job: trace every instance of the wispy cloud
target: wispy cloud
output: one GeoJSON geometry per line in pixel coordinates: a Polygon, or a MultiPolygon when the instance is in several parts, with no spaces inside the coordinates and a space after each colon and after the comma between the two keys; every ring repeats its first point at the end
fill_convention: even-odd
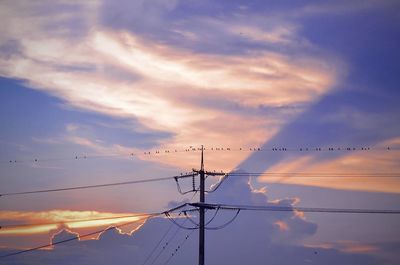
{"type": "MultiPolygon", "coordinates": [[[[267,48],[254,53],[217,55],[197,52],[171,45],[154,42],[132,32],[126,31],[113,32],[95,22],[93,18],[98,10],[98,3],[92,2],[77,7],[83,12],[44,13],[38,4],[28,4],[23,8],[13,5],[7,6],[3,21],[21,29],[3,31],[2,40],[18,39],[21,46],[20,51],[0,60],[0,74],[7,77],[24,79],[30,87],[44,91],[60,98],[73,107],[112,116],[136,119],[147,128],[170,132],[173,136],[163,141],[162,146],[186,145],[206,143],[210,145],[229,145],[233,143],[240,145],[255,145],[272,136],[288,119],[298,114],[301,108],[285,110],[285,119],[280,115],[245,114],[261,107],[277,108],[289,105],[305,106],[315,101],[335,86],[340,75],[336,63],[327,63],[323,58],[297,53],[289,56],[267,48]],[[70,21],[74,17],[91,29],[76,37],[60,34],[64,31],[73,31],[70,21]],[[107,75],[102,69],[111,69],[125,73],[123,78],[117,75],[107,75]],[[227,112],[226,105],[243,107],[243,112],[227,112]],[[61,22],[56,29],[48,28],[55,18],[61,22]],[[215,104],[204,105],[205,100],[212,100],[215,104]],[[131,75],[132,79],[126,79],[126,74],[131,75]],[[84,11],[91,10],[88,17],[84,11]]],[[[292,41],[293,29],[289,27],[274,27],[269,31],[248,23],[230,25],[222,22],[219,30],[229,33],[242,32],[246,38],[257,41],[263,41],[278,45],[292,41]]],[[[89,146],[93,143],[79,141],[76,137],[70,140],[89,146]]]]}

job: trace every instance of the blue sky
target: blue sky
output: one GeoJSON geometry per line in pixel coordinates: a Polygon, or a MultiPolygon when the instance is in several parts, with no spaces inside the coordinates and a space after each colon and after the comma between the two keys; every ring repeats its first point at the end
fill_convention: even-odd
{"type": "MultiPolygon", "coordinates": [[[[1,3],[0,56],[0,145],[0,193],[176,175],[199,166],[199,152],[154,155],[156,150],[184,150],[190,146],[220,147],[247,150],[258,146],[268,151],[273,147],[301,148],[357,147],[353,152],[292,152],[206,151],[206,162],[208,169],[229,171],[239,169],[249,172],[288,172],[387,173],[400,172],[399,82],[400,55],[400,7],[397,1],[214,1],[144,0],[126,1],[43,1],[35,2],[19,0],[1,3]],[[83,159],[95,156],[117,155],[100,159],[83,159]],[[360,151],[361,147],[368,147],[371,151],[360,151]],[[45,161],[52,158],[68,159],[45,161]]],[[[233,238],[247,237],[266,246],[248,249],[232,244],[228,262],[244,264],[239,251],[254,251],[254,263],[260,263],[271,253],[281,253],[268,262],[275,264],[310,263],[395,264],[399,261],[400,232],[397,216],[338,216],[311,214],[289,215],[254,217],[258,223],[252,224],[251,218],[245,216],[232,230],[218,231],[221,244],[234,242],[229,231],[237,231],[233,238]],[[310,259],[309,252],[325,253],[310,259]],[[357,230],[350,224],[358,223],[357,230]]],[[[274,203],[319,207],[398,209],[400,186],[397,180],[377,179],[361,180],[303,179],[289,176],[273,180],[256,175],[250,180],[229,180],[217,200],[229,202],[241,201],[251,204],[274,203]]],[[[174,183],[161,182],[127,187],[4,198],[0,200],[0,221],[11,223],[54,220],[52,214],[82,218],[94,210],[98,216],[157,211],[191,197],[178,195],[174,183]]],[[[71,252],[89,248],[98,259],[89,259],[94,264],[103,259],[98,246],[112,242],[137,249],[134,256],[139,263],[167,224],[166,220],[156,218],[131,235],[115,232],[114,236],[68,244],[65,248],[39,251],[28,257],[39,264],[49,264],[71,252]]],[[[0,246],[6,251],[43,244],[64,227],[51,230],[22,234],[0,234],[0,246]]],[[[196,247],[196,238],[187,244],[187,253],[176,259],[179,264],[191,263],[196,247]]],[[[110,249],[124,264],[131,256],[120,250],[110,249]]],[[[210,254],[210,263],[221,263],[216,252],[210,254]]],[[[15,257],[6,262],[25,264],[24,258],[15,257]]],[[[81,227],[73,231],[81,234],[96,227],[81,227]]],[[[76,265],[85,260],[76,259],[76,265]]]]}

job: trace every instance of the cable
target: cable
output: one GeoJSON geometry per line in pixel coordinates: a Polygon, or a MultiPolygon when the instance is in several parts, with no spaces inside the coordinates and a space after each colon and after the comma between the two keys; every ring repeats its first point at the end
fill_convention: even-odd
{"type": "MultiPolygon", "coordinates": [[[[181,224],[180,224],[174,220],[174,218],[170,216],[170,215],[168,212],[166,213],[165,214],[168,219],[169,220],[174,224],[180,228],[182,229],[189,230],[196,230],[199,228],[197,227],[189,227],[182,225],[185,223],[181,224]]],[[[187,220],[186,218],[185,220],[187,220]]]]}
{"type": "MultiPolygon", "coordinates": [[[[161,255],[166,249],[167,247],[176,236],[181,229],[181,228],[182,227],[178,226],[174,233],[167,241],[164,246],[160,251],[153,261],[150,265],[153,265],[161,255]]],[[[181,225],[183,226],[187,221],[187,219],[185,219],[182,223],[181,225]]],[[[175,223],[171,223],[172,226],[175,223]]],[[[192,198],[193,199],[194,195],[192,198]]],[[[180,215],[182,212],[179,214],[180,215]]],[[[194,231],[193,229],[192,232],[194,231]]]]}
{"type": "MultiPolygon", "coordinates": [[[[181,228],[182,227],[178,226],[174,233],[169,239],[166,243],[165,245],[160,251],[153,261],[150,265],[153,265],[161,255],[166,249],[167,247],[170,243],[176,236],[179,232],[180,230],[181,232],[181,228]]],[[[192,196],[189,201],[192,201],[197,193],[197,192],[198,187],[192,196]]],[[[181,225],[184,226],[187,221],[187,219],[185,219],[182,223],[181,225]]],[[[183,204],[181,208],[186,206],[188,204],[183,204]]],[[[173,224],[175,223],[171,223],[171,226],[175,225],[173,224]]],[[[178,214],[180,215],[183,211],[182,211],[178,214]]],[[[191,233],[195,231],[193,230],[192,230],[191,233]]]]}
{"type": "MultiPolygon", "coordinates": [[[[174,225],[175,224],[171,223],[168,229],[161,238],[153,249],[149,254],[145,260],[142,265],[145,265],[147,262],[151,257],[154,253],[161,243],[165,238],[174,225]]],[[[192,196],[189,201],[189,202],[192,201],[195,196],[197,192],[197,190],[192,196]]],[[[156,261],[154,260],[152,264],[156,261]]],[[[163,251],[162,249],[161,254],[163,251]]]]}
{"type": "Polygon", "coordinates": [[[32,223],[18,224],[4,225],[0,226],[0,229],[19,228],[17,227],[35,226],[52,225],[65,224],[81,222],[86,222],[104,220],[111,220],[128,218],[139,217],[147,216],[150,214],[138,214],[136,215],[131,215],[119,216],[111,217],[97,218],[87,219],[71,220],[67,220],[55,222],[41,223],[32,223]]]}
{"type": "MultiPolygon", "coordinates": [[[[391,173],[381,173],[377,172],[373,173],[329,173],[323,172],[319,173],[315,172],[310,173],[304,172],[242,172],[244,173],[238,172],[227,173],[212,190],[207,191],[208,193],[213,192],[218,189],[223,182],[230,176],[268,176],[272,177],[277,176],[287,176],[289,175],[293,178],[332,178],[336,177],[345,178],[379,178],[383,179],[390,178],[400,178],[400,173],[395,172],[391,173]]],[[[170,177],[137,180],[111,183],[90,185],[70,187],[50,189],[37,190],[31,191],[13,192],[0,194],[0,197],[32,194],[64,191],[97,188],[135,184],[168,180],[175,179],[176,183],[178,183],[177,179],[181,178],[183,176],[174,176],[170,177]]],[[[179,183],[178,185],[178,190],[181,194],[185,194],[194,191],[183,192],[180,190],[179,183]]],[[[195,175],[196,174],[189,174],[188,177],[195,175]]]]}
{"type": "Polygon", "coordinates": [[[238,216],[241,210],[242,209],[237,209],[237,211],[233,218],[224,224],[220,225],[221,226],[211,227],[205,227],[206,230],[219,230],[224,228],[231,224],[238,216]]]}
{"type": "Polygon", "coordinates": [[[143,183],[161,181],[167,180],[171,180],[175,178],[175,176],[171,177],[158,178],[148,179],[144,179],[131,181],[119,182],[112,183],[100,184],[81,186],[70,187],[51,189],[38,190],[30,191],[16,192],[6,193],[0,194],[0,197],[9,196],[19,195],[34,194],[41,193],[56,192],[74,190],[88,189],[95,188],[100,188],[114,186],[127,185],[143,183]]]}
{"type": "Polygon", "coordinates": [[[196,176],[199,174],[195,172],[196,173],[192,173],[179,176],[174,177],[176,184],[178,192],[182,195],[185,195],[189,193],[194,192],[196,193],[199,190],[195,188],[195,176],[196,176]],[[187,177],[192,177],[192,186],[193,186],[192,190],[184,191],[183,192],[179,183],[179,179],[184,178],[189,178],[187,177]]]}
{"type": "Polygon", "coordinates": [[[226,174],[229,176],[265,176],[272,177],[285,176],[289,176],[292,178],[400,178],[400,173],[396,172],[388,173],[383,172],[367,173],[345,173],[323,172],[234,172],[226,174]]]}
{"type": "Polygon", "coordinates": [[[189,234],[188,233],[185,237],[177,247],[173,253],[171,255],[166,261],[164,264],[165,265],[169,263],[169,262],[181,248],[190,237],[194,231],[195,230],[191,231],[189,234]]]}
{"type": "Polygon", "coordinates": [[[156,245],[149,254],[145,260],[142,265],[145,265],[154,253],[161,243],[165,238],[170,231],[174,225],[171,223],[168,229],[163,235],[156,245]]]}
{"type": "MultiPolygon", "coordinates": [[[[120,157],[123,158],[143,156],[151,156],[156,157],[162,155],[167,155],[179,153],[196,152],[202,149],[191,146],[189,148],[167,149],[162,149],[137,151],[125,154],[121,154],[83,155],[73,155],[65,157],[42,158],[20,159],[12,159],[0,161],[0,164],[5,164],[28,163],[34,162],[35,163],[41,162],[62,161],[82,160],[97,159],[116,158],[120,157]]],[[[400,150],[398,147],[386,147],[336,147],[293,147],[289,148],[285,147],[238,147],[234,148],[226,147],[216,147],[204,148],[204,150],[218,152],[223,151],[228,152],[232,151],[251,152],[326,152],[330,152],[337,151],[335,152],[362,151],[396,151],[400,150]]]]}
{"type": "Polygon", "coordinates": [[[147,150],[139,152],[133,152],[126,154],[113,154],[91,155],[92,154],[84,155],[74,155],[62,157],[57,157],[39,158],[39,157],[28,159],[14,159],[4,160],[0,161],[0,164],[6,164],[27,163],[49,162],[58,161],[64,161],[83,160],[96,159],[119,158],[124,158],[144,156],[148,156],[157,157],[161,155],[165,155],[178,153],[182,153],[194,151],[198,150],[184,149],[173,149],[169,150],[168,148],[164,150],[147,150]]]}
{"type": "MultiPolygon", "coordinates": [[[[113,229],[122,227],[139,221],[141,220],[136,220],[134,221],[133,221],[116,226],[112,226],[105,229],[99,230],[89,233],[75,237],[50,243],[51,244],[44,245],[15,252],[0,256],[0,258],[4,258],[21,254],[49,247],[75,240],[82,238],[87,237],[105,232],[113,229]]],[[[161,214],[159,213],[155,214],[153,214],[150,216],[146,218],[146,220],[152,217],[161,214]]]]}
{"type": "Polygon", "coordinates": [[[391,210],[369,209],[355,209],[333,208],[324,208],[302,207],[296,207],[274,206],[264,206],[242,205],[216,204],[197,203],[188,204],[195,207],[201,207],[214,208],[220,207],[220,209],[231,210],[238,210],[265,211],[292,212],[294,211],[322,213],[342,213],[353,214],[351,213],[358,214],[400,214],[400,210],[391,210]]]}
{"type": "MultiPolygon", "coordinates": [[[[218,213],[220,208],[217,207],[217,208],[214,214],[205,224],[205,226],[209,225],[215,218],[216,217],[218,213]]],[[[198,228],[199,226],[199,224],[194,221],[187,213],[187,211],[183,211],[184,214],[187,219],[198,228]]],[[[207,212],[207,209],[206,210],[207,212]]]]}

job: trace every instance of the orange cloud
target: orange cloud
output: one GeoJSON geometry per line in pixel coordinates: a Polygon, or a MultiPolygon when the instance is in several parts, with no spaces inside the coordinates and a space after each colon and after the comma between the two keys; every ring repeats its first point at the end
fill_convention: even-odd
{"type": "MultiPolygon", "coordinates": [[[[279,115],[255,115],[251,113],[261,107],[278,108],[288,105],[299,105],[310,104],[334,87],[340,77],[339,69],[344,67],[336,60],[301,54],[288,55],[269,50],[239,54],[209,55],[151,41],[131,32],[112,32],[96,24],[95,19],[98,6],[95,2],[85,5],[83,13],[63,14],[73,17],[82,16],[93,29],[79,39],[70,39],[61,34],[52,34],[45,25],[52,24],[60,18],[52,16],[37,16],[32,12],[33,8],[28,1],[24,7],[10,5],[4,6],[3,23],[11,27],[1,31],[1,39],[16,39],[20,41],[21,52],[9,58],[0,58],[0,75],[25,80],[30,87],[46,92],[63,100],[71,106],[112,116],[138,120],[144,127],[170,132],[173,136],[159,143],[162,147],[186,146],[190,145],[227,146],[234,144],[238,146],[252,146],[260,144],[274,135],[284,123],[305,109],[293,108],[286,111],[283,118],[279,115]],[[227,109],[222,106],[238,106],[244,110],[239,112],[227,109]],[[108,69],[130,76],[124,79],[117,74],[109,74],[108,69]],[[80,67],[90,70],[80,71],[80,67]]],[[[239,29],[249,38],[274,43],[290,43],[295,32],[291,26],[287,25],[266,30],[240,21],[234,24],[226,23],[217,23],[220,30],[231,34],[239,29]]],[[[247,154],[225,155],[223,165],[211,165],[230,169],[248,155],[247,154]]],[[[76,136],[67,140],[101,151],[101,145],[76,136]]],[[[186,167],[191,165],[186,159],[180,165],[186,167]]],[[[166,163],[175,164],[176,160],[167,160],[166,163]]]]}
{"type": "Polygon", "coordinates": [[[48,233],[62,227],[71,229],[80,230],[103,227],[113,225],[117,225],[131,222],[138,221],[134,226],[130,226],[131,231],[141,225],[148,216],[145,214],[117,213],[90,211],[50,210],[52,211],[32,212],[4,211],[0,211],[0,218],[3,222],[3,226],[0,230],[0,236],[17,236],[39,234],[48,233]]]}

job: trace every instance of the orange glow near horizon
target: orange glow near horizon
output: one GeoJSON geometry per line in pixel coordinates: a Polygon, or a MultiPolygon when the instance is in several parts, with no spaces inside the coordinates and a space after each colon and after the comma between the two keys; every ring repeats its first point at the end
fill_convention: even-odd
{"type": "Polygon", "coordinates": [[[116,226],[137,221],[142,221],[139,225],[135,225],[135,227],[129,226],[134,230],[138,226],[143,223],[145,218],[150,215],[145,214],[117,213],[90,211],[51,210],[51,211],[34,212],[0,211],[0,218],[5,224],[0,231],[0,236],[22,236],[38,234],[45,234],[58,229],[65,228],[81,230],[92,228],[110,226],[116,226]],[[12,225],[7,225],[7,223],[12,223],[12,225]]]}

